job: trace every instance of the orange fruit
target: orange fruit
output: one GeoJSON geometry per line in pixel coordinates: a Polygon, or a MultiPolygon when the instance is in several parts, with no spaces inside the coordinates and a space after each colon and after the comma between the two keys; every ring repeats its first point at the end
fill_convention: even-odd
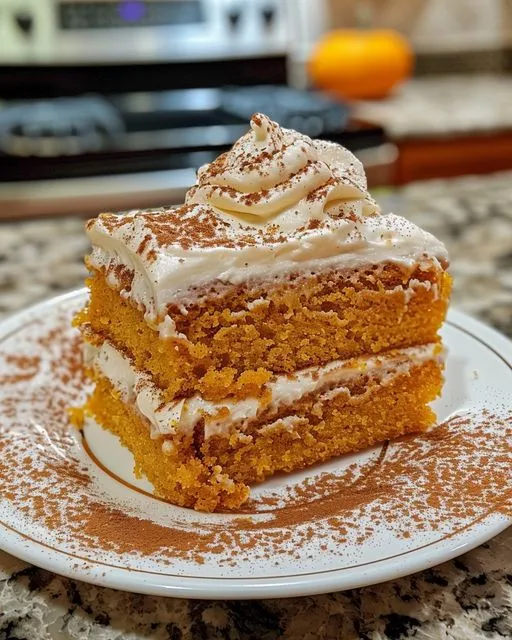
{"type": "Polygon", "coordinates": [[[326,34],[317,44],[309,60],[308,69],[311,80],[315,86],[341,97],[351,99],[370,99],[381,98],[388,94],[394,86],[408,77],[412,71],[414,56],[410,45],[404,37],[392,30],[337,30],[326,34]]]}

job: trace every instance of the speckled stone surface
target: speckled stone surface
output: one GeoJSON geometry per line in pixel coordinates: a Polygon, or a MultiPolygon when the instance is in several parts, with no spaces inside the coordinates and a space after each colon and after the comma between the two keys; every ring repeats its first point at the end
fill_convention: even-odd
{"type": "MultiPolygon", "coordinates": [[[[225,602],[179,600],[129,594],[69,580],[28,565],[0,552],[0,640],[54,640],[231,639],[271,640],[275,638],[296,639],[379,640],[471,640],[512,638],[512,528],[493,540],[458,559],[405,578],[370,587],[340,593],[284,600],[225,602]]],[[[400,191],[378,194],[382,205],[408,217],[440,236],[449,246],[455,280],[454,305],[476,315],[512,337],[512,173],[412,184],[400,191]]],[[[88,246],[82,232],[83,220],[66,219],[0,224],[0,315],[6,315],[38,300],[78,286],[84,274],[81,260],[88,246]]]]}
{"type": "Polygon", "coordinates": [[[512,81],[509,75],[465,74],[415,78],[397,89],[391,96],[383,100],[359,103],[355,108],[355,115],[382,124],[391,138],[396,139],[418,136],[438,136],[471,133],[480,133],[512,129],[512,81]]]}

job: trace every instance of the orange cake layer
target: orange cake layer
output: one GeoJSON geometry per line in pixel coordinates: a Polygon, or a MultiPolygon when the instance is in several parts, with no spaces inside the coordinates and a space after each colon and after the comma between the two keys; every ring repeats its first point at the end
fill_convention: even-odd
{"type": "Polygon", "coordinates": [[[145,475],[153,484],[157,494],[175,504],[207,511],[237,508],[247,500],[250,484],[261,481],[279,471],[293,471],[347,452],[356,451],[382,441],[409,433],[425,431],[436,418],[427,404],[440,394],[442,382],[442,367],[435,359],[412,367],[408,373],[398,375],[386,385],[373,384],[361,378],[348,385],[348,390],[328,399],[320,400],[317,394],[303,398],[288,409],[288,415],[271,421],[271,427],[263,428],[265,423],[256,422],[243,432],[233,429],[229,435],[204,438],[203,425],[199,425],[191,436],[177,435],[173,437],[150,439],[147,421],[131,405],[124,402],[118,392],[106,378],[98,376],[95,389],[85,408],[103,426],[121,439],[134,455],[136,475],[145,475]],[[296,417],[290,424],[289,415],[296,417]]]}
{"type": "Polygon", "coordinates": [[[451,287],[450,275],[433,263],[425,263],[411,271],[391,264],[338,273],[334,272],[290,280],[270,287],[260,288],[234,287],[230,292],[187,306],[185,315],[170,307],[169,313],[183,338],[160,338],[158,332],[145,321],[143,312],[107,283],[102,272],[95,272],[88,282],[91,292],[89,304],[75,322],[82,326],[86,339],[97,344],[107,339],[133,359],[138,368],[150,372],[159,387],[166,390],[166,400],[199,392],[208,399],[257,395],[273,373],[291,372],[302,368],[365,354],[377,353],[390,349],[434,342],[445,316],[451,287]]]}

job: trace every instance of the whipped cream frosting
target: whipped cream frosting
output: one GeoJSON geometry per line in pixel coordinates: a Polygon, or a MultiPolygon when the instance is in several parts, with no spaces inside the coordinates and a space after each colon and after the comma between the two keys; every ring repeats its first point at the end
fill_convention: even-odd
{"type": "MultiPolygon", "coordinates": [[[[188,192],[183,207],[102,215],[88,223],[87,231],[93,247],[89,262],[92,267],[105,270],[111,284],[120,284],[120,273],[129,272],[132,284],[122,293],[144,309],[149,320],[161,324],[171,303],[185,307],[206,287],[268,281],[294,273],[317,272],[334,268],[354,268],[370,263],[392,262],[411,267],[425,259],[448,262],[447,250],[438,239],[395,214],[382,215],[367,190],[363,166],[349,151],[333,143],[315,140],[294,131],[282,128],[261,113],[252,117],[250,129],[230,150],[199,170],[196,184],[188,192]]],[[[167,321],[161,335],[173,335],[173,325],[167,321]]]]}
{"type": "Polygon", "coordinates": [[[314,220],[323,220],[329,217],[358,214],[370,215],[379,209],[367,191],[366,178],[362,165],[352,153],[335,143],[312,139],[293,130],[282,128],[263,114],[255,114],[251,120],[249,132],[237,141],[230,151],[221,155],[215,162],[203,166],[198,170],[197,184],[188,191],[185,202],[207,204],[226,215],[256,225],[273,222],[285,232],[294,231],[314,220]]]}
{"type": "Polygon", "coordinates": [[[442,347],[435,343],[396,350],[390,355],[332,361],[326,365],[307,368],[290,375],[277,375],[267,384],[264,399],[252,397],[240,400],[231,398],[215,401],[204,400],[199,394],[165,403],[160,389],[154,385],[149,375],[135,368],[129,359],[106,340],[101,347],[89,347],[88,364],[109,380],[125,402],[134,405],[148,421],[152,439],[177,434],[190,435],[200,420],[204,419],[204,438],[226,433],[234,426],[243,431],[265,411],[271,416],[284,407],[290,407],[299,399],[309,394],[323,392],[319,399],[330,399],[340,393],[349,392],[345,385],[361,375],[368,375],[385,385],[398,375],[406,373],[414,366],[430,360],[442,361],[444,357],[442,347]]]}

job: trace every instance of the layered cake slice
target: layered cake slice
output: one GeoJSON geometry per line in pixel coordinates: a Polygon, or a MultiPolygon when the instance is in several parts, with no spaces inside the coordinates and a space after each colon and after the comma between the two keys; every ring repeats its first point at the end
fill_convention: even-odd
{"type": "Polygon", "coordinates": [[[237,508],[248,499],[250,485],[281,471],[290,471],[408,433],[424,431],[436,419],[428,404],[441,392],[443,353],[438,332],[446,313],[451,283],[446,250],[440,241],[398,215],[382,215],[367,191],[363,167],[351,153],[336,144],[311,139],[257,114],[251,120],[249,132],[214,162],[201,168],[183,206],[100,216],[88,222],[87,232],[94,248],[88,257],[90,300],[75,320],[87,344],[85,365],[96,386],[84,410],[119,438],[134,455],[137,474],[146,475],[159,495],[176,504],[208,511],[237,508]]]}

